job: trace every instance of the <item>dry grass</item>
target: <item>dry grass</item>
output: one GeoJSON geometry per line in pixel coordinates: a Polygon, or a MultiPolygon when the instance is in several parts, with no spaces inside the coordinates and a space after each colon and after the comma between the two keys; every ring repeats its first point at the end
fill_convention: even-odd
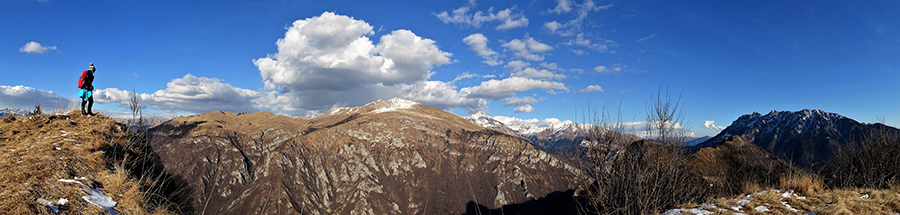
{"type": "Polygon", "coordinates": [[[67,198],[69,202],[60,207],[60,213],[75,214],[103,214],[104,210],[81,199],[86,194],[78,184],[61,182],[57,179],[87,178],[78,181],[92,187],[99,187],[102,192],[118,203],[113,209],[126,214],[173,214],[164,208],[147,200],[152,193],[145,192],[147,187],[140,184],[124,165],[117,167],[113,164],[139,159],[140,156],[116,160],[111,155],[117,153],[107,150],[113,146],[126,146],[135,144],[125,125],[117,123],[112,119],[104,116],[82,117],[74,110],[68,114],[49,114],[26,117],[8,117],[0,121],[0,164],[0,168],[7,173],[0,175],[0,211],[5,211],[10,214],[49,214],[53,212],[47,207],[38,203],[36,199],[41,198],[54,202],[61,198],[67,198]]]}
{"type": "MultiPolygon", "coordinates": [[[[743,213],[748,214],[799,214],[811,212],[818,214],[891,214],[900,213],[900,192],[893,190],[851,189],[819,190],[809,195],[801,195],[791,190],[786,191],[774,189],[765,189],[752,193],[744,194],[729,198],[708,199],[707,202],[714,206],[705,208],[709,211],[715,211],[719,214],[743,213]],[[765,207],[766,211],[761,213],[756,211],[756,207],[765,207]],[[741,200],[748,200],[742,204],[741,200]]],[[[679,208],[697,208],[696,204],[679,205],[679,208]]]]}
{"type": "Polygon", "coordinates": [[[796,172],[788,175],[780,177],[779,188],[783,190],[792,190],[799,193],[801,195],[811,195],[819,192],[824,189],[824,183],[818,176],[806,173],[800,172],[796,172]]]}
{"type": "MultiPolygon", "coordinates": [[[[755,183],[744,183],[744,194],[721,198],[708,198],[706,202],[716,207],[707,210],[722,214],[742,213],[761,214],[755,211],[755,207],[762,206],[769,210],[762,214],[796,214],[810,212],[818,214],[893,214],[900,213],[900,185],[895,185],[888,189],[848,188],[836,189],[825,189],[824,183],[820,176],[798,171],[792,173],[780,175],[778,184],[774,186],[761,186],[755,183]],[[741,199],[750,201],[741,204],[741,199]],[[734,211],[733,206],[740,209],[734,211]]],[[[680,204],[677,208],[696,208],[697,204],[680,204]]]]}

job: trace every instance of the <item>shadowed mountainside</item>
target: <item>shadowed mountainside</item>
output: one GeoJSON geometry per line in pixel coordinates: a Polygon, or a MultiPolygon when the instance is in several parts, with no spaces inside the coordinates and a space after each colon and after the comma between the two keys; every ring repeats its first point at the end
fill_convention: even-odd
{"type": "Polygon", "coordinates": [[[838,114],[806,109],[801,111],[772,111],[765,115],[756,112],[741,116],[716,136],[695,146],[695,150],[705,147],[715,146],[732,135],[737,135],[776,156],[790,162],[799,167],[816,170],[826,163],[837,154],[838,150],[849,144],[858,144],[873,132],[886,132],[894,136],[900,136],[900,130],[881,124],[864,124],[838,114]]]}

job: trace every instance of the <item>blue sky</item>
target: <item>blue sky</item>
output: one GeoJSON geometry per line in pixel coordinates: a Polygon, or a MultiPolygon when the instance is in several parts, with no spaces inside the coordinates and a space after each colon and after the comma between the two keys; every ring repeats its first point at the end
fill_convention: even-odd
{"type": "Polygon", "coordinates": [[[684,115],[696,136],[717,134],[716,126],[727,126],[742,114],[780,110],[822,109],[869,123],[881,118],[889,125],[900,126],[900,22],[900,2],[800,1],[576,1],[193,1],[50,1],[6,1],[0,4],[0,55],[0,107],[30,108],[39,101],[46,108],[61,108],[77,97],[76,78],[92,61],[97,67],[95,108],[113,114],[126,111],[121,105],[134,89],[152,114],[194,114],[217,110],[240,112],[265,111],[304,117],[325,113],[336,107],[363,105],[374,100],[399,97],[445,109],[464,117],[474,111],[520,118],[555,118],[578,121],[583,108],[604,106],[620,107],[625,121],[644,121],[645,103],[663,84],[676,94],[683,89],[684,115]]]}

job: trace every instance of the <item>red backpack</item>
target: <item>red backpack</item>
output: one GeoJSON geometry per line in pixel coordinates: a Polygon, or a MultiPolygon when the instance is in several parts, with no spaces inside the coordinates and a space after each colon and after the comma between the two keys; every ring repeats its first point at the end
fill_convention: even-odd
{"type": "Polygon", "coordinates": [[[87,76],[89,71],[91,70],[86,70],[82,72],[78,82],[78,87],[79,89],[83,89],[84,87],[84,80],[87,76]]]}

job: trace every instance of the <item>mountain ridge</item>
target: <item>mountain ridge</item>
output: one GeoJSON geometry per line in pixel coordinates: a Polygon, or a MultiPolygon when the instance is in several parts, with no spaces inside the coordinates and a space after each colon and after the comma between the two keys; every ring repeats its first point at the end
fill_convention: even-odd
{"type": "Polygon", "coordinates": [[[834,113],[811,109],[806,109],[798,111],[777,111],[773,110],[764,115],[757,112],[742,115],[731,124],[714,137],[695,146],[694,150],[706,147],[713,147],[732,135],[738,135],[743,139],[751,142],[766,151],[780,158],[791,162],[803,168],[817,169],[830,159],[836,152],[849,143],[857,144],[873,132],[883,130],[896,135],[900,132],[895,128],[878,123],[873,124],[861,123],[847,117],[834,113]]]}
{"type": "Polygon", "coordinates": [[[294,118],[263,112],[241,114],[217,111],[204,114],[174,119],[151,129],[153,149],[160,155],[168,170],[185,178],[197,179],[192,184],[198,212],[210,214],[225,213],[289,213],[412,214],[440,214],[465,212],[468,201],[492,208],[537,199],[553,192],[575,188],[585,176],[582,172],[558,157],[536,149],[523,139],[489,130],[450,113],[418,103],[396,99],[376,101],[360,107],[343,108],[312,118],[294,118]]]}

